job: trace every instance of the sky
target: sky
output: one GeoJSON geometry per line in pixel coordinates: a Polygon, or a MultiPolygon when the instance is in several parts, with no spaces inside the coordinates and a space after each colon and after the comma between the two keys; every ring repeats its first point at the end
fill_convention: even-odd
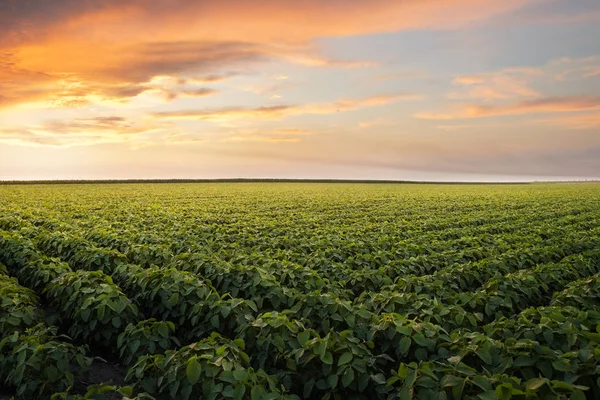
{"type": "Polygon", "coordinates": [[[600,2],[596,0],[181,0],[0,0],[0,179],[260,178],[315,178],[462,181],[508,181],[600,179],[600,2]]]}

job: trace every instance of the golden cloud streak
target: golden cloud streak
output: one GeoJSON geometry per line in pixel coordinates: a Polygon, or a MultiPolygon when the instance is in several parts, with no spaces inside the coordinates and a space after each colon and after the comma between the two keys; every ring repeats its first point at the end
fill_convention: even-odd
{"type": "Polygon", "coordinates": [[[559,97],[545,98],[523,101],[513,104],[493,106],[474,104],[463,105],[457,110],[446,113],[421,113],[416,115],[417,118],[424,119],[442,120],[463,119],[491,117],[498,116],[521,115],[543,113],[555,113],[583,111],[600,109],[600,97],[592,96],[574,96],[572,97],[559,97]]]}
{"type": "Polygon", "coordinates": [[[152,113],[153,117],[170,120],[206,120],[213,121],[237,119],[278,119],[293,115],[312,114],[321,114],[323,115],[351,111],[367,107],[372,107],[384,105],[400,100],[420,99],[420,96],[412,94],[392,94],[375,96],[362,99],[343,99],[330,103],[320,103],[294,106],[292,105],[282,105],[253,108],[228,108],[213,110],[195,110],[152,113]]]}

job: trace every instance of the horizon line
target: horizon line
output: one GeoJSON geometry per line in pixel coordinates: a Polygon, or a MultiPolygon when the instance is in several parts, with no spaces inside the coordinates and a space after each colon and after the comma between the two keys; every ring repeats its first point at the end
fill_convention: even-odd
{"type": "Polygon", "coordinates": [[[472,185],[486,184],[505,185],[517,184],[521,185],[541,183],[600,183],[600,180],[596,179],[553,180],[509,181],[445,181],[411,180],[375,179],[345,179],[323,178],[133,178],[131,179],[46,179],[14,180],[0,179],[0,185],[56,184],[142,184],[195,183],[353,183],[376,184],[450,184],[455,185],[459,184],[472,185]]]}

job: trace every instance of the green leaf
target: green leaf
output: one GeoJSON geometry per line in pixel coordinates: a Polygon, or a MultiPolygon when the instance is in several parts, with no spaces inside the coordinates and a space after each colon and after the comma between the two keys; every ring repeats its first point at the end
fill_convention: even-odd
{"type": "Polygon", "coordinates": [[[314,347],[313,351],[315,355],[320,355],[318,356],[323,357],[325,354],[327,349],[327,345],[325,341],[319,341],[314,347]]]}
{"type": "Polygon", "coordinates": [[[305,331],[298,333],[297,337],[298,343],[302,346],[309,340],[310,334],[308,331],[305,331]]]}
{"type": "Polygon", "coordinates": [[[480,347],[475,350],[476,354],[480,357],[482,361],[489,365],[490,364],[492,364],[492,356],[489,348],[485,347],[480,347]]]}
{"type": "Polygon", "coordinates": [[[334,375],[330,375],[327,380],[328,384],[331,389],[335,389],[337,387],[338,381],[338,375],[332,374],[334,375]]]}
{"type": "Polygon", "coordinates": [[[427,359],[427,351],[423,348],[417,348],[417,350],[415,352],[415,356],[419,361],[423,361],[427,359]]]}
{"type": "Polygon", "coordinates": [[[570,400],[586,400],[586,396],[584,392],[580,390],[576,390],[570,397],[570,400]]]}
{"type": "Polygon", "coordinates": [[[344,372],[344,373],[342,377],[342,384],[345,388],[349,386],[354,380],[354,370],[351,368],[347,368],[344,372]]]}
{"type": "Polygon", "coordinates": [[[492,391],[490,392],[494,394],[495,397],[495,392],[493,392],[493,388],[489,381],[482,376],[481,375],[477,375],[472,378],[472,382],[476,385],[483,390],[488,391],[492,391]]]}
{"type": "Polygon", "coordinates": [[[133,354],[135,354],[137,351],[141,343],[140,344],[140,340],[139,340],[135,339],[137,340],[132,341],[129,346],[130,348],[130,352],[133,354]]]}
{"type": "Polygon", "coordinates": [[[496,394],[498,399],[501,400],[510,400],[512,396],[512,385],[508,384],[502,384],[496,387],[496,394]]]}
{"type": "Polygon", "coordinates": [[[233,371],[233,378],[237,381],[244,381],[248,378],[248,374],[246,370],[237,370],[233,371]]]}
{"type": "Polygon", "coordinates": [[[245,343],[243,339],[241,338],[235,338],[237,339],[233,340],[233,343],[237,345],[240,349],[245,350],[245,343]]]}
{"type": "Polygon", "coordinates": [[[512,364],[515,368],[516,367],[530,366],[534,364],[534,362],[533,358],[527,355],[522,355],[518,357],[517,357],[512,364]]]}
{"type": "Polygon", "coordinates": [[[397,374],[400,378],[405,379],[407,375],[409,367],[404,363],[401,363],[398,369],[397,374]]]}
{"type": "Polygon", "coordinates": [[[50,365],[45,368],[45,372],[50,382],[54,382],[58,380],[61,376],[60,372],[58,370],[55,366],[50,365]]]}
{"type": "Polygon", "coordinates": [[[413,397],[411,393],[411,389],[407,387],[405,387],[400,391],[399,395],[399,399],[402,400],[411,400],[413,397]]]}
{"type": "Polygon", "coordinates": [[[312,379],[310,380],[304,384],[303,391],[303,398],[309,398],[312,392],[313,386],[314,388],[315,381],[316,380],[312,379]]]}
{"type": "Polygon", "coordinates": [[[197,362],[196,358],[193,358],[188,361],[186,370],[186,374],[187,378],[191,385],[193,385],[197,383],[199,379],[202,370],[201,365],[197,362]]]}
{"type": "Polygon", "coordinates": [[[246,390],[246,386],[242,384],[237,384],[239,385],[236,385],[234,390],[233,393],[233,397],[235,400],[239,400],[243,399],[246,390]]]}
{"type": "Polygon", "coordinates": [[[133,387],[129,386],[123,386],[118,389],[119,393],[127,397],[132,397],[133,393],[133,387]]]}
{"type": "Polygon", "coordinates": [[[498,396],[495,390],[488,390],[478,395],[478,398],[482,400],[498,400],[499,397],[498,396]]]}
{"type": "Polygon", "coordinates": [[[168,338],[169,336],[169,330],[167,325],[162,323],[158,326],[158,333],[164,338],[168,338]]]}
{"type": "Polygon", "coordinates": [[[544,331],[543,334],[545,340],[548,345],[552,345],[554,341],[554,336],[552,331],[544,331]]]}
{"type": "Polygon", "coordinates": [[[386,379],[384,375],[380,373],[372,375],[371,374],[371,379],[378,384],[382,385],[386,383],[386,379]]]}
{"type": "Polygon", "coordinates": [[[455,399],[461,399],[463,398],[462,395],[464,388],[466,380],[462,378],[460,378],[460,383],[452,387],[452,392],[455,399]]]}
{"type": "Polygon", "coordinates": [[[528,380],[526,383],[526,389],[534,391],[538,389],[544,385],[548,380],[544,378],[535,378],[528,380]]]}
{"type": "Polygon", "coordinates": [[[409,350],[411,345],[411,341],[410,337],[406,336],[404,336],[400,341],[398,345],[398,350],[401,354],[405,355],[407,354],[409,350]]]}
{"type": "Polygon", "coordinates": [[[102,320],[104,318],[105,312],[105,307],[104,305],[100,305],[97,310],[97,316],[99,320],[102,320]]]}
{"type": "Polygon", "coordinates": [[[330,364],[329,365],[333,364],[333,357],[332,355],[328,350],[324,355],[320,357],[321,361],[326,364],[330,364]]]}
{"type": "Polygon", "coordinates": [[[351,352],[344,352],[340,357],[338,361],[338,366],[341,366],[348,363],[352,360],[353,356],[351,352]]]}

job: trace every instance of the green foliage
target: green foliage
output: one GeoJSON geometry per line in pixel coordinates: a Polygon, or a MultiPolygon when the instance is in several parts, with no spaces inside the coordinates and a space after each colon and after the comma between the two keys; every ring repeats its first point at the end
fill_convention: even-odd
{"type": "Polygon", "coordinates": [[[288,357],[290,352],[300,347],[310,338],[315,338],[319,337],[318,333],[311,329],[307,329],[303,323],[297,320],[288,318],[288,315],[276,312],[268,312],[258,316],[256,319],[242,328],[243,336],[247,343],[248,349],[253,353],[253,362],[257,367],[272,370],[283,368],[287,368],[288,357]]]}
{"type": "Polygon", "coordinates": [[[354,336],[350,330],[340,332],[333,331],[325,336],[309,339],[289,354],[291,368],[295,363],[295,369],[299,374],[294,383],[303,383],[302,391],[305,398],[310,396],[343,398],[363,393],[372,393],[380,384],[385,383],[384,366],[393,359],[384,354],[376,355],[370,350],[375,346],[371,341],[363,342],[354,336]]]}
{"type": "Polygon", "coordinates": [[[86,400],[90,399],[99,400],[120,400],[124,399],[131,400],[141,400],[145,399],[149,400],[153,400],[154,398],[146,393],[140,393],[136,396],[132,398],[133,388],[129,386],[99,385],[92,385],[87,388],[86,393],[82,395],[80,394],[72,394],[68,391],[55,393],[51,396],[51,400],[86,400]]]}
{"type": "Polygon", "coordinates": [[[0,262],[4,263],[10,270],[17,270],[27,263],[36,258],[42,257],[33,244],[27,239],[18,234],[0,231],[0,262]]]}
{"type": "Polygon", "coordinates": [[[159,399],[169,399],[176,398],[186,400],[192,398],[202,398],[213,399],[217,398],[232,399],[250,398],[255,399],[286,399],[291,397],[282,395],[279,390],[277,380],[261,370],[256,371],[250,367],[249,357],[244,351],[244,341],[240,339],[232,341],[213,333],[210,337],[175,351],[167,351],[164,355],[144,356],[128,371],[127,380],[133,383],[134,391],[144,391],[159,399]]]}
{"type": "Polygon", "coordinates": [[[36,242],[40,249],[52,257],[59,257],[63,259],[69,259],[79,252],[85,250],[89,247],[89,243],[84,239],[75,237],[65,232],[45,232],[36,237],[36,242]]]}
{"type": "Polygon", "coordinates": [[[446,363],[428,361],[405,363],[401,363],[399,367],[389,378],[385,386],[381,386],[378,390],[381,396],[388,399],[479,399],[483,400],[492,399],[496,400],[521,399],[550,399],[585,398],[582,392],[590,388],[561,381],[553,381],[543,378],[535,378],[524,380],[504,374],[491,374],[487,372],[482,373],[459,361],[450,360],[446,363]]]}
{"type": "Polygon", "coordinates": [[[24,264],[20,269],[15,272],[19,279],[26,286],[40,292],[53,280],[67,273],[72,272],[68,264],[56,258],[43,257],[37,258],[24,264]]]}
{"type": "Polygon", "coordinates": [[[42,315],[39,309],[39,302],[38,298],[34,292],[20,285],[16,279],[0,274],[0,338],[17,331],[21,331],[28,327],[34,326],[41,321],[42,315]]]}
{"type": "Polygon", "coordinates": [[[141,245],[135,245],[130,248],[127,254],[129,259],[132,263],[140,265],[145,268],[155,265],[163,266],[174,256],[166,246],[143,244],[141,245]]]}
{"type": "Polygon", "coordinates": [[[244,329],[247,341],[258,367],[277,373],[285,387],[295,393],[302,393],[304,399],[311,396],[325,397],[366,392],[373,389],[383,377],[384,366],[393,359],[384,355],[374,355],[370,350],[375,347],[371,341],[364,342],[354,336],[350,330],[340,332],[332,331],[322,337],[313,329],[307,329],[299,320],[291,320],[285,315],[271,311],[260,316],[244,329]]]}
{"type": "Polygon", "coordinates": [[[41,324],[22,333],[17,332],[0,340],[0,376],[8,386],[16,389],[16,398],[21,399],[47,398],[50,394],[70,389],[75,383],[76,376],[86,372],[91,366],[93,359],[86,356],[86,348],[78,347],[64,341],[67,337],[57,336],[55,327],[45,327],[41,324]]]}
{"type": "Polygon", "coordinates": [[[260,309],[267,309],[278,310],[282,308],[287,308],[289,301],[293,299],[293,291],[287,291],[292,294],[286,293],[277,280],[269,271],[259,267],[227,263],[193,255],[185,254],[177,257],[172,263],[175,267],[198,274],[209,280],[220,293],[228,293],[233,297],[241,297],[255,302],[260,309]]]}
{"type": "Polygon", "coordinates": [[[129,324],[119,336],[117,342],[120,356],[126,366],[136,362],[139,357],[146,354],[162,353],[167,350],[181,346],[178,340],[174,335],[175,329],[174,323],[167,321],[157,321],[154,319],[141,321],[135,325],[129,324]]]}
{"type": "Polygon", "coordinates": [[[421,322],[417,320],[409,320],[399,314],[391,314],[383,313],[374,321],[369,337],[374,343],[378,352],[382,354],[392,355],[394,360],[402,360],[419,361],[445,359],[451,355],[444,346],[451,341],[450,336],[440,326],[427,322],[421,322]]]}
{"type": "Polygon", "coordinates": [[[228,295],[224,295],[220,298],[216,295],[208,298],[203,302],[196,303],[189,312],[190,322],[191,329],[187,330],[184,335],[189,340],[201,338],[206,336],[215,331],[227,337],[235,337],[238,331],[249,322],[253,321],[259,310],[253,301],[236,298],[232,298],[228,295]]]}
{"type": "Polygon", "coordinates": [[[295,318],[305,320],[309,326],[321,333],[325,334],[332,329],[342,331],[340,330],[351,329],[356,331],[357,336],[366,337],[368,327],[373,317],[373,313],[368,310],[365,306],[357,305],[348,300],[342,299],[336,295],[329,293],[312,292],[303,296],[299,296],[297,303],[290,309],[295,318]]]}
{"type": "Polygon", "coordinates": [[[127,264],[127,260],[126,256],[115,250],[103,248],[91,247],[78,251],[69,258],[69,262],[77,269],[83,269],[91,271],[98,270],[110,275],[116,267],[123,264],[127,264]]]}
{"type": "MultiPolygon", "coordinates": [[[[555,294],[551,304],[561,306],[573,306],[591,310],[597,310],[600,305],[600,275],[598,273],[590,277],[585,277],[570,283],[567,286],[564,290],[555,294]]],[[[600,265],[600,260],[597,264],[600,265]]]]}
{"type": "Polygon", "coordinates": [[[137,307],[129,300],[113,282],[111,278],[100,271],[80,271],[67,273],[50,282],[44,291],[53,304],[60,309],[61,315],[70,323],[69,335],[75,339],[79,339],[107,346],[114,346],[120,333],[127,324],[136,322],[141,319],[137,307]]]}
{"type": "MultiPolygon", "coordinates": [[[[453,399],[600,398],[600,185],[457,186],[384,185],[224,184],[0,187],[0,334],[2,363],[25,363],[21,382],[16,368],[7,364],[0,370],[5,388],[23,391],[22,398],[82,399],[87,398],[284,398],[288,396],[310,399],[453,399]],[[100,384],[94,367],[88,376],[80,376],[77,357],[86,349],[73,347],[66,338],[42,332],[22,333],[42,319],[42,311],[77,341],[88,343],[94,351],[122,358],[131,387],[111,386],[122,382],[113,376],[109,385],[100,384]],[[38,361],[38,356],[69,360],[70,375],[37,368],[55,361],[38,361]]],[[[121,369],[110,367],[102,373],[118,374],[121,369]]]]}
{"type": "Polygon", "coordinates": [[[138,269],[135,274],[127,274],[127,265],[117,270],[122,288],[132,294],[132,299],[140,305],[147,316],[173,321],[179,324],[186,323],[190,318],[190,312],[194,305],[204,301],[210,296],[214,296],[215,292],[209,282],[205,282],[192,273],[182,271],[172,268],[163,268],[155,266],[144,269],[138,269]]]}

